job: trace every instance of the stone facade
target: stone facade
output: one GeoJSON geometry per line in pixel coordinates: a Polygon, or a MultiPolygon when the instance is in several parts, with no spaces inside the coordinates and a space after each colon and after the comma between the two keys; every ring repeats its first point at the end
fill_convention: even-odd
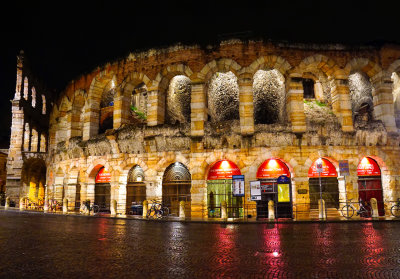
{"type": "MultiPolygon", "coordinates": [[[[357,167],[363,157],[371,157],[379,164],[386,210],[392,201],[400,197],[400,170],[397,161],[400,155],[397,101],[398,78],[392,76],[400,73],[400,45],[387,45],[380,47],[365,46],[352,48],[339,45],[306,45],[277,43],[228,41],[216,46],[203,49],[197,46],[186,47],[182,46],[131,54],[125,59],[100,67],[91,73],[71,82],[50,108],[47,129],[40,130],[27,120],[24,98],[20,98],[23,76],[18,63],[17,88],[13,104],[13,121],[8,163],[7,194],[16,198],[27,194],[26,186],[21,179],[21,170],[29,152],[35,159],[42,155],[46,165],[46,196],[57,199],[68,198],[70,208],[74,207],[78,188],[81,201],[95,198],[95,177],[101,167],[105,167],[111,174],[111,200],[116,200],[118,213],[125,214],[128,172],[137,165],[143,169],[147,200],[160,199],[163,194],[163,175],[167,167],[176,162],[182,163],[191,173],[190,208],[192,217],[207,217],[207,173],[214,162],[224,159],[234,162],[245,176],[246,191],[244,200],[245,206],[254,215],[255,202],[250,201],[249,181],[256,180],[257,169],[267,159],[278,158],[285,162],[291,172],[293,210],[307,216],[310,205],[308,171],[313,162],[320,157],[328,158],[338,170],[338,160],[349,160],[350,174],[346,179],[338,175],[340,202],[344,201],[345,188],[348,198],[358,199],[357,167]],[[282,98],[269,108],[277,121],[271,123],[255,123],[255,114],[261,108],[254,109],[254,92],[257,87],[257,96],[271,97],[268,92],[260,92],[269,86],[255,86],[254,76],[260,71],[276,70],[278,74],[257,75],[268,77],[280,75],[283,82],[282,98]],[[372,89],[369,103],[372,115],[369,119],[355,118],[364,103],[353,106],[348,77],[356,72],[364,73],[372,89]],[[112,127],[102,134],[98,134],[101,117],[101,99],[110,90],[115,91],[112,106],[112,127]],[[190,81],[190,88],[179,101],[165,100],[171,93],[170,82],[177,76],[186,76],[190,81]],[[303,79],[311,79],[314,84],[314,98],[304,99],[303,79]],[[237,116],[215,121],[224,108],[237,108],[237,116]],[[146,109],[131,110],[132,103],[146,99],[146,109]],[[44,134],[49,143],[46,152],[43,142],[44,134]],[[221,103],[209,105],[215,98],[221,103]],[[222,94],[239,94],[222,98],[222,94]],[[229,72],[229,78],[220,78],[229,72]],[[178,109],[170,108],[173,103],[178,109]],[[228,84],[224,80],[237,83],[228,84]],[[229,100],[225,107],[224,100],[229,100]],[[236,99],[237,106],[232,103],[236,99]],[[182,113],[190,110],[190,114],[182,113]]],[[[48,114],[39,114],[35,120],[48,114]]],[[[257,98],[257,104],[264,102],[257,98]]]]}

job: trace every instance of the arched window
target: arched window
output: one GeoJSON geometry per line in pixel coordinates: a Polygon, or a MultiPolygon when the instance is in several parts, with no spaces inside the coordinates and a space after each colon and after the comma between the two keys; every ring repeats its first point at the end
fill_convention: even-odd
{"type": "Polygon", "coordinates": [[[306,99],[310,99],[315,98],[314,85],[314,81],[312,79],[304,78],[302,81],[304,94],[304,98],[306,99]]]}

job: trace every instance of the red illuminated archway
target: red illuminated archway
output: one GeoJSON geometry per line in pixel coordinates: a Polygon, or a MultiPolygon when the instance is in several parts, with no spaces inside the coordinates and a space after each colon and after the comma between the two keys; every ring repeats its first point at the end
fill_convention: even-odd
{"type": "Polygon", "coordinates": [[[308,177],[313,178],[319,177],[319,173],[317,171],[317,166],[316,168],[317,162],[319,160],[323,161],[322,162],[322,167],[323,171],[321,173],[321,177],[337,177],[337,172],[335,166],[327,159],[323,158],[319,158],[319,159],[315,160],[309,169],[308,173],[308,177]]]}
{"type": "Polygon", "coordinates": [[[232,179],[232,175],[241,175],[241,172],[237,165],[231,161],[227,160],[222,160],[215,162],[211,167],[208,173],[207,180],[231,179],[232,179]]]}
{"type": "Polygon", "coordinates": [[[364,157],[360,162],[358,165],[357,170],[357,175],[360,176],[379,176],[381,175],[381,171],[380,168],[375,160],[369,157],[364,157]]]}
{"type": "Polygon", "coordinates": [[[262,179],[277,178],[282,175],[289,177],[291,176],[289,169],[285,163],[279,159],[277,159],[271,158],[273,159],[268,159],[262,163],[258,169],[257,174],[257,179],[262,179]]]}
{"type": "Polygon", "coordinates": [[[102,167],[97,174],[95,179],[95,183],[109,183],[111,180],[111,173],[107,171],[104,167],[102,167]]]}

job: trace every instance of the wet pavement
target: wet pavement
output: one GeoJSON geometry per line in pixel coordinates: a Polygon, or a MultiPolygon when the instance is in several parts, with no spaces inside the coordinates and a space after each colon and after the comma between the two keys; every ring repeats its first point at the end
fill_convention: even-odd
{"type": "Polygon", "coordinates": [[[0,210],[0,278],[146,278],[396,278],[400,278],[400,222],[299,223],[265,224],[229,224],[162,222],[74,216],[0,210]]]}

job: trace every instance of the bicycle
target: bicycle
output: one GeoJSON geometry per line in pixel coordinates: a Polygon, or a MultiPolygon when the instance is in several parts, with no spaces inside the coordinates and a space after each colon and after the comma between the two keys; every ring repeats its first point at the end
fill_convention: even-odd
{"type": "Polygon", "coordinates": [[[397,218],[399,218],[400,216],[400,198],[399,198],[396,203],[396,204],[391,207],[390,211],[393,216],[397,218]]]}
{"type": "Polygon", "coordinates": [[[89,209],[89,213],[91,211],[93,211],[94,215],[95,214],[99,213],[100,209],[100,208],[97,204],[94,204],[90,205],[89,209]]]}
{"type": "Polygon", "coordinates": [[[341,210],[342,216],[349,219],[350,218],[354,215],[355,211],[356,213],[356,215],[362,217],[366,217],[366,218],[370,217],[371,208],[370,207],[367,203],[361,200],[359,200],[359,209],[356,209],[353,205],[351,201],[353,200],[351,198],[342,208],[341,210]]]}
{"type": "Polygon", "coordinates": [[[150,218],[156,218],[158,219],[163,217],[164,216],[169,216],[169,208],[161,203],[157,202],[156,200],[152,200],[151,202],[152,204],[150,208],[147,213],[147,217],[150,218]]]}

